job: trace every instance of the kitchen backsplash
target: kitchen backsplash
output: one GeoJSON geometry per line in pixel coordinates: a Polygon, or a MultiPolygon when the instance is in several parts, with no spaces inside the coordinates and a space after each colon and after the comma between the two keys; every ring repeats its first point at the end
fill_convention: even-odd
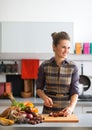
{"type": "MultiPolygon", "coordinates": [[[[92,95],[92,71],[91,70],[92,62],[88,61],[89,62],[85,61],[87,62],[83,61],[74,61],[78,67],[79,71],[79,75],[81,75],[81,64],[83,64],[83,74],[89,77],[90,81],[91,81],[91,85],[88,90],[84,92],[84,94],[91,95],[92,95]]],[[[0,82],[6,82],[6,74],[0,74],[0,82]]],[[[21,61],[16,62],[18,63],[18,75],[21,74],[21,61]]],[[[13,63],[11,62],[13,61],[9,62],[8,60],[8,63],[13,63]]],[[[42,62],[44,61],[40,61],[40,65],[42,62]]],[[[7,61],[5,62],[7,65],[7,61]]],[[[36,88],[36,87],[37,86],[33,87],[36,88]]],[[[16,74],[15,73],[15,75],[16,75],[16,74]]],[[[12,76],[12,75],[11,74],[11,76],[12,76]]],[[[34,85],[35,85],[35,84],[34,83],[34,85]]],[[[36,95],[36,94],[35,93],[35,95],[36,95]]]]}
{"type": "Polygon", "coordinates": [[[88,76],[91,77],[92,77],[92,62],[90,61],[75,61],[76,65],[77,65],[79,70],[79,74],[81,74],[81,64],[83,64],[83,74],[88,76]]]}
{"type": "MultiPolygon", "coordinates": [[[[92,62],[86,61],[87,62],[83,61],[74,61],[78,67],[79,71],[79,74],[81,74],[81,64],[83,64],[83,74],[86,75],[90,77],[92,77],[92,62]]],[[[21,61],[17,61],[18,65],[18,73],[21,74],[21,61]]],[[[4,81],[3,80],[5,81],[5,75],[4,74],[2,75],[1,73],[0,77],[0,81],[4,81]]],[[[6,61],[3,63],[8,64],[6,63],[12,64],[12,61],[6,61]]],[[[40,61],[40,65],[42,62],[44,61],[40,61]]]]}

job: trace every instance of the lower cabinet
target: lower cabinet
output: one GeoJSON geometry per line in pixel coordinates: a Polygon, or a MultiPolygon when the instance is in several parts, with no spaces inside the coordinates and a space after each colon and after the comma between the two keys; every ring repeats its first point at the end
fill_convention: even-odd
{"type": "MultiPolygon", "coordinates": [[[[92,113],[92,102],[78,102],[74,110],[74,114],[87,113],[92,113]]],[[[43,105],[36,105],[36,107],[38,108],[40,115],[42,113],[43,109],[43,105]]]]}
{"type": "Polygon", "coordinates": [[[92,107],[83,107],[83,113],[92,113],[92,107]]]}
{"type": "Polygon", "coordinates": [[[88,104],[83,104],[83,113],[92,113],[92,103],[88,104]]]}
{"type": "Polygon", "coordinates": [[[80,113],[82,113],[83,109],[83,108],[82,104],[77,104],[74,110],[74,112],[75,114],[80,113]]]}
{"type": "Polygon", "coordinates": [[[92,113],[92,102],[78,102],[74,110],[74,112],[75,114],[80,113],[92,113]]]}
{"type": "Polygon", "coordinates": [[[37,106],[36,107],[38,108],[39,112],[39,114],[42,114],[43,106],[41,105],[37,106]]]}

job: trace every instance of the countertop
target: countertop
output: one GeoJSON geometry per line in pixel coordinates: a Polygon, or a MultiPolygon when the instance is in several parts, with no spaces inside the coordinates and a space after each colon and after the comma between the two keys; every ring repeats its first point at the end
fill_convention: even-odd
{"type": "MultiPolygon", "coordinates": [[[[21,97],[17,98],[19,97],[15,98],[16,100],[22,102],[26,101],[30,101],[31,102],[35,104],[33,105],[38,105],[36,106],[41,105],[43,104],[43,100],[40,98],[33,98],[35,97],[27,98],[19,98],[21,97]]],[[[11,101],[8,99],[0,99],[0,106],[2,106],[11,105],[11,101]]]]}
{"type": "MultiPolygon", "coordinates": [[[[22,102],[23,101],[29,101],[33,103],[38,106],[38,105],[42,105],[43,104],[43,100],[40,98],[31,97],[29,98],[19,98],[21,97],[17,98],[19,97],[14,98],[18,101],[22,102]]],[[[8,99],[0,99],[0,106],[2,106],[11,105],[11,101],[8,99]]],[[[87,101],[83,100],[78,100],[77,104],[91,104],[92,103],[92,99],[91,101],[89,100],[90,101],[86,100],[87,101]]]]}
{"type": "MultiPolygon", "coordinates": [[[[60,129],[65,130],[69,130],[70,127],[70,129],[73,128],[73,130],[77,130],[78,127],[78,130],[83,130],[81,129],[86,130],[91,130],[92,128],[92,113],[84,113],[86,114],[80,113],[82,114],[77,114],[78,118],[79,118],[79,122],[67,123],[58,122],[57,124],[57,122],[51,123],[42,123],[34,125],[28,124],[15,124],[11,126],[6,126],[8,127],[4,126],[0,126],[0,129],[3,130],[7,129],[12,130],[18,130],[22,129],[23,130],[27,128],[27,130],[31,129],[29,128],[32,127],[32,130],[34,130],[38,128],[40,129],[40,130],[44,128],[45,130],[47,127],[51,129],[49,130],[56,130],[56,126],[57,128],[57,130],[62,130],[60,129]]],[[[21,98],[16,98],[16,100],[21,101],[28,101],[30,100],[32,102],[36,105],[42,105],[43,101],[39,98],[25,98],[27,99],[21,98]]],[[[11,103],[9,99],[0,99],[0,112],[2,111],[11,104],[11,103]]],[[[92,103],[90,102],[84,102],[85,104],[88,103],[92,103]]],[[[77,103],[81,103],[83,102],[79,102],[77,103]]]]}
{"type": "Polygon", "coordinates": [[[62,122],[58,123],[57,122],[51,123],[42,123],[34,125],[28,124],[17,124],[10,126],[0,126],[0,129],[2,130],[6,129],[13,130],[18,130],[23,129],[21,130],[27,129],[27,130],[31,129],[31,127],[36,129],[37,128],[45,128],[43,129],[48,128],[53,128],[53,130],[56,130],[57,127],[57,130],[61,128],[61,129],[66,130],[68,129],[69,130],[69,128],[72,128],[74,130],[74,128],[78,128],[78,130],[82,130],[82,128],[85,129],[90,129],[91,128],[92,130],[92,114],[79,114],[81,115],[77,115],[79,119],[79,122],[71,123],[60,123],[62,122]]]}

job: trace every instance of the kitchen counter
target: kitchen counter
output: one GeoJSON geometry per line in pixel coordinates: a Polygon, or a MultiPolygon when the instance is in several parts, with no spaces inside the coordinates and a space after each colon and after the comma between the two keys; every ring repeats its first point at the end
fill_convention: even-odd
{"type": "Polygon", "coordinates": [[[18,130],[22,129],[22,130],[26,129],[27,130],[31,129],[32,126],[32,130],[36,130],[38,128],[41,130],[42,129],[46,129],[47,127],[51,129],[49,130],[51,130],[52,127],[54,129],[52,130],[56,130],[57,127],[57,130],[61,129],[62,130],[69,130],[69,128],[74,130],[78,128],[78,130],[83,130],[81,129],[85,130],[89,130],[92,129],[92,114],[79,114],[81,115],[77,115],[79,119],[79,122],[71,123],[63,123],[61,122],[57,123],[59,122],[47,123],[42,123],[34,125],[28,124],[17,124],[10,126],[0,126],[0,129],[3,130],[7,129],[12,130],[18,130]]]}
{"type": "MultiPolygon", "coordinates": [[[[17,98],[19,97],[14,98],[18,101],[22,102],[25,101],[30,101],[36,105],[39,106],[37,105],[42,105],[43,104],[43,100],[40,98],[30,97],[32,98],[19,98],[21,97],[17,98]]],[[[0,99],[0,106],[2,106],[11,105],[11,101],[8,99],[0,99]]],[[[76,104],[83,104],[81,103],[88,104],[92,103],[92,100],[78,100],[78,103],[76,104]]]]}
{"type": "MultiPolygon", "coordinates": [[[[30,98],[15,98],[16,100],[20,102],[29,101],[33,103],[35,104],[33,105],[38,105],[36,106],[41,105],[42,105],[43,101],[41,98],[36,98],[32,97],[30,98]]],[[[11,105],[11,101],[8,99],[0,99],[0,106],[2,106],[11,105]]]]}
{"type": "MultiPolygon", "coordinates": [[[[32,126],[32,130],[35,130],[39,128],[40,130],[44,128],[45,129],[47,129],[47,127],[51,129],[49,130],[56,130],[56,126],[57,128],[57,130],[71,130],[69,129],[77,130],[78,127],[78,130],[91,130],[92,128],[92,113],[77,113],[76,115],[78,116],[79,122],[66,123],[60,122],[46,123],[42,123],[34,125],[28,124],[15,124],[11,126],[0,126],[0,130],[19,130],[23,129],[22,130],[26,129],[27,130],[31,129],[32,126]]],[[[34,104],[38,106],[38,105],[42,105],[43,101],[39,98],[25,98],[27,99],[21,98],[16,98],[17,101],[30,101],[34,103],[34,104]]],[[[5,109],[10,105],[11,105],[11,103],[9,99],[0,99],[0,112],[1,112],[5,109]]],[[[84,103],[85,104],[92,104],[92,102],[82,102],[78,101],[78,104],[84,103]]]]}

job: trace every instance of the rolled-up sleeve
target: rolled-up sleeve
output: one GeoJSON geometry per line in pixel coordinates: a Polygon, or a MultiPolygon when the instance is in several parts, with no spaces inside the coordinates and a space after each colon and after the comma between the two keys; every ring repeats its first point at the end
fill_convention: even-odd
{"type": "Polygon", "coordinates": [[[71,84],[70,89],[70,96],[75,95],[73,94],[78,94],[79,96],[79,86],[78,88],[79,82],[79,78],[78,69],[76,65],[75,64],[74,70],[72,76],[71,84]]]}
{"type": "Polygon", "coordinates": [[[45,79],[44,66],[45,65],[41,64],[38,70],[38,77],[36,81],[36,89],[42,89],[43,90],[45,86],[45,79]]]}

